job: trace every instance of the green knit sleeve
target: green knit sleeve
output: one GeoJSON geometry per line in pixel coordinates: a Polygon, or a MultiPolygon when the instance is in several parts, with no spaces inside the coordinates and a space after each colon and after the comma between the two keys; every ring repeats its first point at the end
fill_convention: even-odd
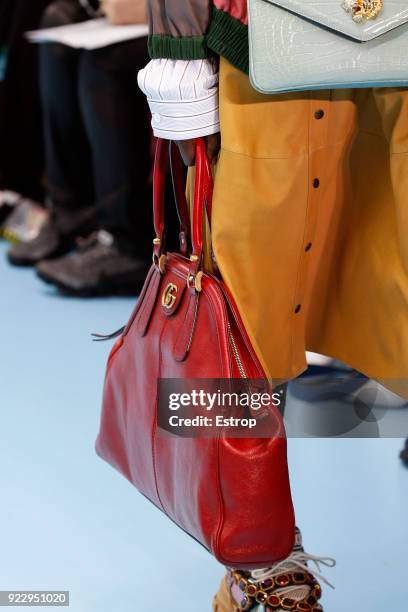
{"type": "Polygon", "coordinates": [[[213,0],[148,0],[148,7],[150,31],[149,42],[149,53],[152,58],[163,58],[187,60],[192,59],[202,59],[208,57],[209,51],[206,42],[206,36],[209,29],[212,17],[213,0]]]}

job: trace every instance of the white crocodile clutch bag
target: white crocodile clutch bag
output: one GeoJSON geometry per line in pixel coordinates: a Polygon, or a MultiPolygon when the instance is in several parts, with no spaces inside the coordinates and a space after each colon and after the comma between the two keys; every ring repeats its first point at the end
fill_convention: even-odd
{"type": "Polygon", "coordinates": [[[277,93],[318,89],[408,86],[408,0],[248,0],[249,19],[250,77],[254,88],[265,93],[277,93]]]}

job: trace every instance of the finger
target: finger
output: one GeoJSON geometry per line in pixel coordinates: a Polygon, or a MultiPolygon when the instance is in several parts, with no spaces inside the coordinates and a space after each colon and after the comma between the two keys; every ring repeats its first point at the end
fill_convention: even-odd
{"type": "Polygon", "coordinates": [[[185,140],[177,142],[183,161],[186,166],[193,166],[195,162],[195,156],[196,142],[193,138],[189,140],[185,140]]]}
{"type": "Polygon", "coordinates": [[[206,137],[206,141],[207,153],[210,163],[213,164],[217,161],[220,149],[221,143],[221,137],[220,133],[217,133],[206,137]]]}
{"type": "Polygon", "coordinates": [[[100,2],[100,7],[104,15],[108,17],[109,19],[109,17],[112,12],[112,7],[109,1],[110,0],[102,0],[101,4],[100,2]]]}

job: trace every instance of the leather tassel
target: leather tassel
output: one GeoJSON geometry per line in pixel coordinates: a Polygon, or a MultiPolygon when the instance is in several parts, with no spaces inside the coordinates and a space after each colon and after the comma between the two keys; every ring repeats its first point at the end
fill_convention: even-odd
{"type": "Polygon", "coordinates": [[[118,330],[117,331],[107,335],[100,334],[96,333],[92,333],[91,335],[94,342],[102,342],[116,339],[117,338],[122,335],[125,329],[125,325],[118,330]]]}

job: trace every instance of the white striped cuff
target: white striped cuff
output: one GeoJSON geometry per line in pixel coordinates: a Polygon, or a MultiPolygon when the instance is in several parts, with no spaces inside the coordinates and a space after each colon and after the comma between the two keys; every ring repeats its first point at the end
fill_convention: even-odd
{"type": "Polygon", "coordinates": [[[217,66],[210,60],[176,60],[154,59],[143,69],[138,73],[138,84],[147,97],[152,114],[152,126],[155,136],[165,139],[174,140],[182,140],[214,134],[220,130],[219,117],[218,82],[217,66]]]}
{"type": "Polygon", "coordinates": [[[213,134],[220,131],[219,113],[218,90],[215,90],[209,95],[203,98],[195,100],[187,100],[169,101],[148,99],[149,104],[152,115],[152,128],[156,137],[172,140],[184,140],[213,134]]]}

